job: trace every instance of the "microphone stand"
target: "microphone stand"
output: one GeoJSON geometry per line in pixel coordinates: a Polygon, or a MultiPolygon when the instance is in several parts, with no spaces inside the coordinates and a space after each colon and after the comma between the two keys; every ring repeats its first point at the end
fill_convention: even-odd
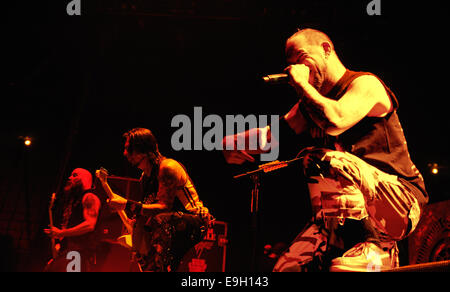
{"type": "Polygon", "coordinates": [[[253,272],[257,272],[258,256],[257,250],[258,232],[258,226],[259,204],[259,195],[261,176],[262,175],[288,166],[292,163],[302,159],[301,157],[286,161],[275,161],[264,164],[259,166],[258,169],[234,176],[233,178],[236,179],[244,177],[249,177],[253,183],[253,187],[251,193],[251,204],[250,208],[251,216],[252,244],[251,265],[253,272]]]}

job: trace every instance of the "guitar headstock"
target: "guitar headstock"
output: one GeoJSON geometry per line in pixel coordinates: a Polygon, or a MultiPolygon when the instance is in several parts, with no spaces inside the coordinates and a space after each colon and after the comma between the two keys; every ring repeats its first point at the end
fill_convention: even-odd
{"type": "Polygon", "coordinates": [[[105,168],[102,167],[98,170],[96,170],[96,173],[95,173],[98,179],[103,183],[105,183],[107,180],[108,172],[105,168]]]}

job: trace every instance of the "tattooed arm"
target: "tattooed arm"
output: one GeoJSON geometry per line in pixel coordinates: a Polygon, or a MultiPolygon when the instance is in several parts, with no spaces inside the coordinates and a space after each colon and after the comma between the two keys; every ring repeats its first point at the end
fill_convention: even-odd
{"type": "Polygon", "coordinates": [[[161,163],[158,177],[159,185],[156,203],[147,204],[143,204],[129,200],[117,195],[109,201],[109,206],[113,209],[118,211],[123,210],[127,207],[127,203],[133,205],[130,210],[146,216],[153,216],[159,213],[170,211],[179,186],[183,185],[186,181],[186,174],[180,165],[173,160],[169,159],[165,159],[161,163]]]}
{"type": "Polygon", "coordinates": [[[370,75],[366,75],[356,78],[351,84],[343,96],[338,100],[334,100],[321,95],[309,82],[309,69],[306,65],[300,64],[290,65],[287,69],[291,77],[291,84],[301,93],[303,102],[308,113],[313,121],[328,134],[336,136],[344,132],[355,125],[366,116],[382,117],[392,110],[392,103],[382,83],[374,76],[370,75]]]}
{"type": "Polygon", "coordinates": [[[142,204],[142,214],[146,216],[150,216],[155,215],[162,212],[167,212],[171,210],[176,194],[179,189],[179,187],[185,184],[187,177],[186,173],[179,163],[174,160],[170,159],[164,159],[161,164],[159,172],[159,187],[157,197],[157,203],[149,204],[142,204]]]}
{"type": "Polygon", "coordinates": [[[46,230],[46,233],[50,234],[50,236],[58,238],[79,236],[90,232],[94,231],[97,221],[101,205],[100,201],[96,195],[92,193],[88,193],[84,195],[82,200],[83,208],[83,214],[85,221],[73,227],[66,229],[59,229],[54,227],[50,230],[46,230]]]}

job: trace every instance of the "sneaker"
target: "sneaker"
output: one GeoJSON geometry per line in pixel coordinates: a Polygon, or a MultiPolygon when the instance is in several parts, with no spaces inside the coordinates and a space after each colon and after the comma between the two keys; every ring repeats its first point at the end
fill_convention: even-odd
{"type": "Polygon", "coordinates": [[[358,244],[343,254],[343,256],[332,260],[330,270],[332,272],[376,272],[388,270],[395,268],[399,266],[398,251],[396,243],[390,245],[391,247],[382,248],[371,242],[364,242],[358,244]]]}

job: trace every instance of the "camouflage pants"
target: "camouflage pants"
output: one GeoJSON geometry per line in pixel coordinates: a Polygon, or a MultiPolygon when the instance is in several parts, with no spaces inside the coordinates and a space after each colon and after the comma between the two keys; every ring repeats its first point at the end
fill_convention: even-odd
{"type": "Polygon", "coordinates": [[[281,255],[273,271],[300,271],[307,270],[308,265],[325,256],[327,249],[328,232],[326,232],[330,222],[337,221],[343,224],[346,219],[363,220],[368,220],[384,241],[397,241],[404,238],[415,229],[420,218],[420,208],[417,200],[410,189],[399,181],[397,176],[388,174],[372,166],[350,153],[323,149],[314,149],[305,158],[305,169],[314,169],[307,174],[310,179],[308,186],[313,210],[314,222],[299,234],[285,253],[281,255]]]}
{"type": "Polygon", "coordinates": [[[151,219],[147,227],[151,235],[149,244],[150,249],[147,255],[136,255],[142,271],[165,272],[176,271],[181,260],[185,253],[203,238],[206,229],[205,224],[197,215],[185,214],[181,212],[160,213],[151,219]]]}

